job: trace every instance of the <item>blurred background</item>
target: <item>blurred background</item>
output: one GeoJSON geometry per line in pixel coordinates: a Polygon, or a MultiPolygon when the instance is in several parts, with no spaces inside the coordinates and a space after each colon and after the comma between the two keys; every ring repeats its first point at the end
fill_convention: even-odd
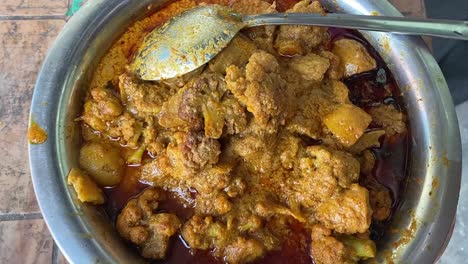
{"type": "MultiPolygon", "coordinates": [[[[433,54],[440,66],[448,83],[455,104],[458,105],[468,100],[468,42],[466,41],[436,39],[432,39],[432,48],[433,54]]],[[[425,5],[426,15],[428,18],[447,19],[468,20],[468,0],[448,0],[444,1],[438,0],[425,0],[425,5]]],[[[408,0],[406,1],[410,2],[413,0],[408,0]]]]}

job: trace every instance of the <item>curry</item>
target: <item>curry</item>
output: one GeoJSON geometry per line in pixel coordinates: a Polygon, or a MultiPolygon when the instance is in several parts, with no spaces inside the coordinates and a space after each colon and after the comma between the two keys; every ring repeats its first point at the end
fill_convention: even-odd
{"type": "MultiPolygon", "coordinates": [[[[355,263],[376,256],[375,241],[381,237],[399,199],[399,190],[406,174],[407,142],[407,121],[393,77],[379,56],[355,31],[303,26],[271,26],[246,29],[237,35],[223,51],[203,68],[179,78],[156,82],[141,81],[126,69],[138,44],[149,31],[172,16],[200,3],[191,1],[177,1],[135,24],[111,47],[98,66],[84,102],[82,114],[78,119],[82,129],[82,143],[79,160],[80,168],[73,168],[67,180],[74,188],[80,201],[104,205],[120,236],[134,246],[143,258],[170,263],[195,262],[228,263],[355,263]]],[[[319,2],[310,0],[273,2],[240,0],[236,1],[208,1],[228,5],[242,14],[274,13],[279,11],[326,14],[319,2]]]]}
{"type": "Polygon", "coordinates": [[[40,144],[44,143],[47,139],[48,136],[46,132],[37,124],[33,118],[32,118],[30,122],[30,123],[27,134],[28,142],[31,144],[40,144]]]}

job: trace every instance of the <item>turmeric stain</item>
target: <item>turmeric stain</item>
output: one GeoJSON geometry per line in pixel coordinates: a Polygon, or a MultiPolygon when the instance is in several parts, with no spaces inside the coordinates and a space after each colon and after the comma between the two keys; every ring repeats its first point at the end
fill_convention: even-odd
{"type": "Polygon", "coordinates": [[[379,44],[382,48],[385,55],[389,55],[391,52],[390,42],[388,37],[383,37],[385,38],[382,38],[380,42],[379,43],[379,44]]]}
{"type": "Polygon", "coordinates": [[[436,192],[439,185],[439,180],[435,178],[435,180],[434,178],[431,185],[431,189],[429,193],[429,196],[434,196],[432,195],[436,192]]]}
{"type": "Polygon", "coordinates": [[[434,189],[438,188],[439,184],[439,183],[438,179],[434,179],[432,182],[432,188],[434,189]]]}
{"type": "Polygon", "coordinates": [[[399,248],[400,246],[408,244],[414,237],[417,229],[417,222],[413,214],[412,217],[413,218],[409,228],[408,229],[400,230],[400,239],[392,244],[392,247],[395,249],[399,248]]]}
{"type": "Polygon", "coordinates": [[[32,119],[29,127],[27,136],[28,138],[28,142],[31,144],[40,144],[44,143],[47,139],[47,133],[32,119]]]}
{"type": "Polygon", "coordinates": [[[450,162],[448,158],[445,156],[444,156],[440,159],[442,160],[442,164],[447,167],[448,166],[450,162]]]}

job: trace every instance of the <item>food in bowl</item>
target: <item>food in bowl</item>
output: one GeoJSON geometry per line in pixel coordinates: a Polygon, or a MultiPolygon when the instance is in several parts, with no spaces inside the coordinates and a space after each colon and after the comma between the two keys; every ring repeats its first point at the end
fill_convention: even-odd
{"type": "MultiPolygon", "coordinates": [[[[383,61],[358,33],[342,29],[300,26],[272,26],[247,29],[238,34],[226,48],[203,68],[179,78],[156,82],[141,81],[125,68],[145,34],[174,15],[194,6],[197,2],[181,0],[173,3],[131,26],[109,50],[97,68],[85,99],[79,120],[82,130],[82,142],[79,161],[81,168],[73,168],[68,179],[81,201],[103,205],[119,234],[139,251],[144,258],[177,263],[186,261],[242,263],[250,262],[351,263],[374,257],[376,253],[375,241],[381,237],[399,199],[399,190],[406,174],[407,142],[407,124],[398,88],[383,61]]],[[[238,1],[209,1],[209,4],[226,4],[245,15],[280,11],[326,13],[317,1],[279,1],[275,3],[242,0],[238,1]]]]}

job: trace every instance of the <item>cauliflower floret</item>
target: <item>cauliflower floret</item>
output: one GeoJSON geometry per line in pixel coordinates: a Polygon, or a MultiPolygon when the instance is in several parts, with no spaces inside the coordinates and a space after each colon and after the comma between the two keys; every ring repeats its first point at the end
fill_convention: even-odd
{"type": "Polygon", "coordinates": [[[126,73],[119,76],[119,86],[122,99],[124,101],[129,112],[139,117],[144,117],[150,115],[155,115],[159,113],[163,104],[169,97],[173,95],[176,91],[169,86],[151,82],[144,82],[140,81],[135,77],[126,73]]]}
{"type": "Polygon", "coordinates": [[[299,160],[299,170],[302,177],[297,180],[296,184],[291,185],[295,194],[295,198],[306,207],[313,207],[322,202],[329,200],[334,194],[339,193],[342,188],[347,188],[353,183],[357,181],[359,177],[359,170],[360,164],[353,156],[345,152],[328,149],[322,146],[311,146],[306,149],[306,154],[299,160]]]}
{"type": "Polygon", "coordinates": [[[264,255],[265,249],[263,245],[259,242],[253,239],[247,239],[242,237],[238,237],[238,239],[233,243],[227,246],[225,250],[225,254],[227,263],[246,263],[251,262],[256,259],[264,255]]]}
{"type": "Polygon", "coordinates": [[[377,124],[383,127],[387,136],[391,137],[397,134],[402,134],[406,132],[406,123],[405,125],[406,118],[405,114],[401,112],[391,105],[382,105],[370,108],[369,112],[372,117],[373,121],[377,124]]]}
{"type": "MultiPolygon", "coordinates": [[[[304,55],[310,52],[328,39],[327,27],[307,26],[292,26],[286,25],[284,26],[280,26],[275,42],[275,46],[280,54],[289,56],[300,55],[304,55]]],[[[319,1],[304,0],[296,4],[295,4],[293,8],[286,11],[288,13],[316,13],[325,15],[325,11],[321,6],[319,1]]]]}
{"type": "Polygon", "coordinates": [[[244,72],[236,66],[231,66],[227,68],[226,81],[228,88],[241,103],[246,106],[247,110],[254,115],[256,122],[270,130],[276,130],[277,125],[284,124],[288,112],[288,96],[286,92],[286,83],[281,77],[279,71],[279,64],[274,56],[263,51],[255,53],[251,56],[244,72]]]}
{"type": "Polygon", "coordinates": [[[351,263],[355,263],[355,261],[348,262],[346,256],[350,254],[344,244],[337,239],[331,235],[331,230],[326,228],[319,224],[315,224],[317,225],[312,226],[311,237],[312,242],[311,245],[311,255],[313,256],[315,264],[334,264],[351,263]]]}
{"type": "Polygon", "coordinates": [[[122,237],[130,241],[140,247],[142,256],[146,258],[159,259],[164,259],[167,253],[169,246],[169,238],[177,232],[181,225],[180,221],[176,215],[167,213],[154,213],[158,206],[158,201],[165,198],[158,190],[150,188],[144,191],[140,196],[129,201],[118,217],[116,225],[118,231],[122,237]]]}
{"type": "Polygon", "coordinates": [[[356,184],[352,184],[350,188],[335,196],[331,199],[321,204],[317,210],[317,218],[324,226],[337,232],[347,234],[362,233],[368,230],[371,222],[372,212],[369,200],[369,194],[367,189],[356,184]]]}
{"type": "MultiPolygon", "coordinates": [[[[260,49],[265,50],[269,52],[274,52],[273,44],[275,33],[277,26],[260,26],[258,27],[247,28],[243,31],[260,49]]],[[[275,3],[271,4],[263,0],[239,0],[233,2],[232,8],[236,11],[244,15],[267,14],[273,13],[277,13],[275,3]]]]}

